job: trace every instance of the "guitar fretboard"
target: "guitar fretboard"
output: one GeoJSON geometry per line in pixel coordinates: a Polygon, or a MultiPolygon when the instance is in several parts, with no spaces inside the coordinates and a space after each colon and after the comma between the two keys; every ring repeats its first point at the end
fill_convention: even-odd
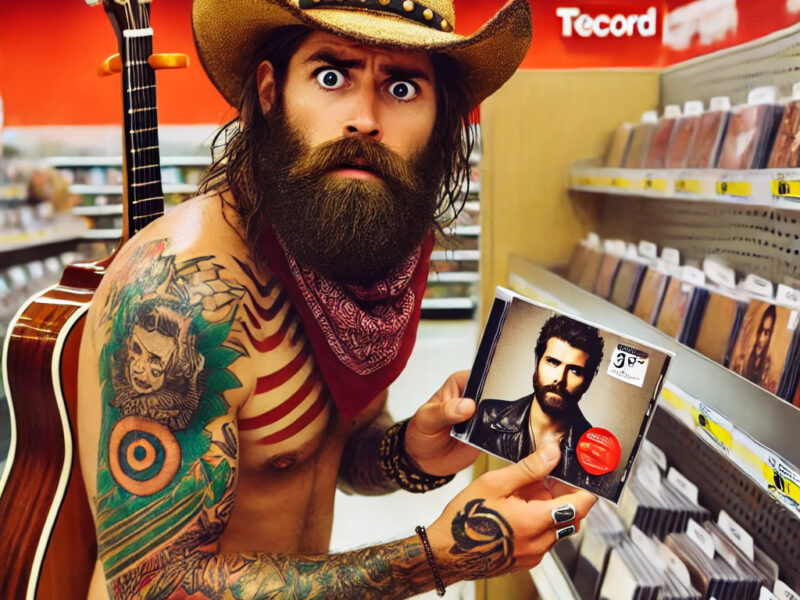
{"type": "Polygon", "coordinates": [[[158,134],[158,120],[154,71],[147,61],[152,53],[152,28],[124,30],[123,34],[124,46],[122,51],[125,142],[126,205],[124,212],[128,225],[128,231],[131,236],[164,213],[164,206],[161,176],[158,134]]]}

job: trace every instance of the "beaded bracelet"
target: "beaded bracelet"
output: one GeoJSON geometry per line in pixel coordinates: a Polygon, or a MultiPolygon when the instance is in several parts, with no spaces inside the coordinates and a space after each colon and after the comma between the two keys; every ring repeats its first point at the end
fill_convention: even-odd
{"type": "Polygon", "coordinates": [[[402,489],[416,493],[423,493],[440,487],[451,481],[455,475],[443,476],[435,476],[422,472],[410,462],[404,449],[404,438],[408,420],[396,423],[388,429],[380,443],[379,454],[379,466],[386,477],[396,482],[402,489]]]}
{"type": "Polygon", "coordinates": [[[436,588],[436,592],[439,597],[445,596],[446,590],[445,586],[434,561],[433,553],[428,540],[425,527],[420,525],[415,528],[415,531],[421,540],[428,563],[432,571],[436,588]]]}

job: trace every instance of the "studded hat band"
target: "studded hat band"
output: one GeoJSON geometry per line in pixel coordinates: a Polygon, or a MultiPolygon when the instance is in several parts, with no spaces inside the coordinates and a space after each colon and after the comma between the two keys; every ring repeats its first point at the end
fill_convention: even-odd
{"type": "Polygon", "coordinates": [[[324,8],[328,9],[335,8],[360,8],[391,13],[443,32],[452,32],[452,24],[446,19],[431,9],[426,7],[414,0],[299,0],[299,7],[303,9],[324,8]]]}

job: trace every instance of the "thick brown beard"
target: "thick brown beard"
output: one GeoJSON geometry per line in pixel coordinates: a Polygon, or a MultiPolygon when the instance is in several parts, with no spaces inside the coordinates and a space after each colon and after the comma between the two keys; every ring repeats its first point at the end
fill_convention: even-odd
{"type": "Polygon", "coordinates": [[[534,394],[542,411],[552,419],[561,420],[568,418],[571,412],[576,409],[584,391],[574,395],[569,393],[562,384],[543,385],[540,380],[537,367],[537,371],[534,375],[534,394]],[[561,401],[553,401],[547,398],[547,392],[556,394],[561,397],[561,401]]]}
{"type": "Polygon", "coordinates": [[[431,158],[437,151],[430,146],[407,161],[379,142],[367,141],[357,136],[343,137],[311,149],[288,123],[283,111],[277,106],[262,122],[258,136],[263,142],[256,152],[254,167],[263,228],[273,223],[289,251],[300,264],[314,269],[327,277],[342,283],[369,284],[385,276],[418,247],[433,226],[438,192],[443,174],[437,166],[442,162],[431,158]],[[351,164],[357,161],[366,162],[382,180],[358,180],[331,175],[329,171],[343,164],[351,164]]]}

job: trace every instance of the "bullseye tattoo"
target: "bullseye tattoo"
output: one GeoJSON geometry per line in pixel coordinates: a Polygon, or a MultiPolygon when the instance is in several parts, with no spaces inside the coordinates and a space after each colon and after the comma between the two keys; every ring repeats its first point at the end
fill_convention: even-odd
{"type": "Polygon", "coordinates": [[[484,506],[485,499],[475,499],[468,502],[452,521],[451,533],[455,542],[449,553],[454,556],[458,571],[464,573],[466,579],[475,579],[501,573],[513,567],[514,561],[513,529],[499,513],[484,506]]]}

